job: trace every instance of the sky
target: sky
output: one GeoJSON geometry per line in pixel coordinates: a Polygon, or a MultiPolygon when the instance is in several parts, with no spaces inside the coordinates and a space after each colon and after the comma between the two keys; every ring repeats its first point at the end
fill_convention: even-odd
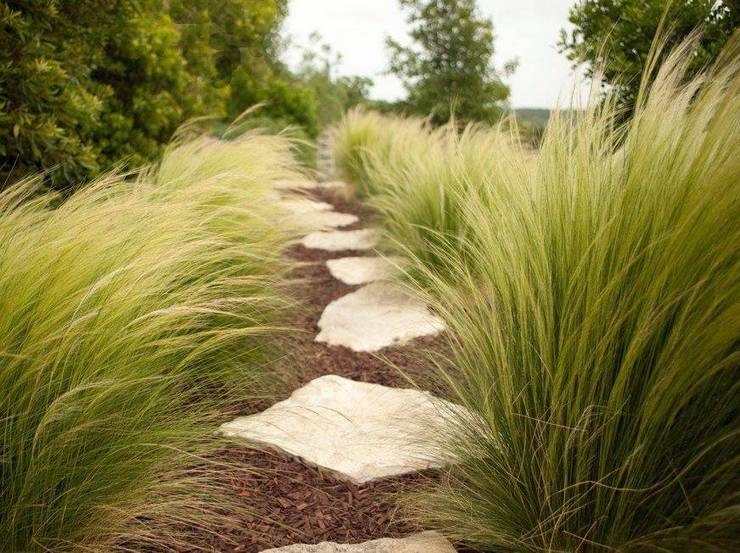
{"type": "MultiPolygon", "coordinates": [[[[514,107],[536,107],[551,108],[558,104],[565,105],[569,102],[574,80],[571,64],[557,48],[561,28],[568,28],[568,10],[577,0],[477,0],[481,11],[493,19],[495,36],[494,64],[500,69],[509,60],[518,59],[519,65],[515,73],[505,80],[511,89],[510,103],[514,107]]],[[[396,77],[383,74],[388,64],[388,55],[385,46],[385,37],[390,36],[403,42],[408,32],[404,14],[399,7],[398,0],[290,0],[288,17],[283,31],[292,36],[296,45],[307,44],[310,33],[318,31],[326,42],[343,56],[339,74],[370,76],[376,83],[370,94],[375,99],[395,100],[404,95],[404,89],[396,77]]],[[[296,63],[299,58],[298,52],[295,48],[287,52],[288,63],[296,63]]]]}

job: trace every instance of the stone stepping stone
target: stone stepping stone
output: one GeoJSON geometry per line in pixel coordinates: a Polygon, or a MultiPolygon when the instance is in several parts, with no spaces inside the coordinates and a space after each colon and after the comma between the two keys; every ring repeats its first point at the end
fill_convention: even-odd
{"type": "Polygon", "coordinates": [[[297,216],[298,222],[308,229],[313,229],[336,228],[347,226],[355,223],[360,220],[356,215],[343,213],[332,211],[318,211],[320,212],[305,213],[297,216]]]}
{"type": "Polygon", "coordinates": [[[324,542],[314,545],[299,544],[266,550],[261,553],[455,553],[455,549],[442,535],[435,532],[425,532],[404,538],[385,538],[357,544],[341,544],[330,542],[324,542]]]}
{"type": "Polygon", "coordinates": [[[221,434],[257,447],[271,447],[301,458],[308,463],[334,471],[340,477],[358,484],[378,479],[446,465],[436,448],[436,437],[446,430],[449,414],[463,408],[418,390],[393,388],[375,384],[359,382],[334,375],[328,375],[315,379],[296,391],[287,399],[258,414],[238,418],[221,426],[221,434]]]}
{"type": "Polygon", "coordinates": [[[336,212],[331,204],[304,198],[298,198],[294,197],[290,199],[279,199],[279,205],[284,209],[292,214],[295,221],[307,230],[316,230],[341,227],[356,223],[359,219],[356,215],[336,212]]]}
{"type": "Polygon", "coordinates": [[[353,285],[359,285],[381,280],[390,280],[400,273],[400,269],[403,265],[404,261],[402,257],[346,257],[342,258],[329,260],[326,263],[332,276],[337,279],[346,284],[353,285]]]}
{"type": "Polygon", "coordinates": [[[305,179],[307,180],[285,180],[277,183],[277,188],[288,189],[313,190],[321,189],[339,191],[347,191],[351,189],[348,184],[342,181],[316,181],[305,179]]]}
{"type": "Polygon", "coordinates": [[[358,230],[346,231],[315,232],[308,235],[302,240],[302,244],[306,247],[312,249],[319,249],[329,251],[358,250],[367,250],[376,247],[380,237],[380,232],[375,229],[362,229],[358,230]]]}
{"type": "Polygon", "coordinates": [[[305,198],[294,198],[292,199],[285,199],[280,201],[280,206],[290,212],[296,215],[301,215],[310,213],[325,212],[332,211],[334,207],[330,204],[325,202],[317,201],[305,198]]]}
{"type": "Polygon", "coordinates": [[[324,310],[318,324],[321,331],[314,340],[336,346],[344,346],[358,352],[374,352],[389,346],[400,345],[418,337],[437,334],[445,329],[445,323],[432,313],[424,303],[396,284],[384,282],[376,282],[365,286],[330,303],[324,310]]]}

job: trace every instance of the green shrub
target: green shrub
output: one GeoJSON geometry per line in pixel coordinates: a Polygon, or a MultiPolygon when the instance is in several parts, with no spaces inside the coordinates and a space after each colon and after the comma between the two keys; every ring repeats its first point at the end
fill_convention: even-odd
{"type": "Polygon", "coordinates": [[[46,180],[55,189],[71,188],[100,172],[100,168],[123,162],[133,167],[158,158],[180,124],[193,116],[235,117],[255,103],[266,103],[265,114],[304,128],[312,137],[318,132],[315,99],[311,89],[294,82],[277,58],[279,24],[286,15],[286,0],[125,0],[107,3],[94,0],[16,0],[0,4],[0,188],[35,171],[46,171],[46,180]]]}
{"type": "Polygon", "coordinates": [[[588,64],[587,71],[593,76],[593,69],[598,69],[599,77],[616,89],[620,104],[629,112],[634,106],[640,86],[641,75],[650,56],[654,36],[662,30],[668,45],[678,45],[698,27],[702,28],[702,38],[695,42],[695,48],[690,54],[693,61],[686,74],[690,77],[714,61],[735,30],[740,26],[740,3],[734,0],[587,0],[572,5],[569,14],[570,30],[562,29],[559,46],[575,64],[588,64]]]}
{"type": "Polygon", "coordinates": [[[59,204],[57,196],[37,193],[41,177],[32,178],[0,193],[0,418],[3,422],[0,444],[0,549],[8,551],[145,549],[178,550],[207,547],[210,534],[235,523],[226,514],[245,509],[215,487],[214,468],[202,458],[222,445],[213,435],[216,425],[266,389],[264,362],[288,304],[280,296],[277,281],[285,267],[280,254],[296,232],[278,223],[280,216],[267,194],[278,179],[297,178],[288,140],[250,133],[228,143],[206,137],[173,145],[158,166],[141,172],[134,183],[116,172],[100,178],[59,204]]]}
{"type": "Polygon", "coordinates": [[[420,130],[416,139],[423,147],[393,151],[398,166],[383,180],[387,143],[366,141],[361,166],[383,198],[404,190],[395,208],[387,201],[384,212],[390,236],[410,258],[433,305],[449,324],[455,367],[441,374],[459,401],[473,413],[465,417],[453,413],[454,431],[442,437],[443,447],[456,458],[447,478],[413,500],[413,511],[427,523],[484,551],[731,551],[740,532],[738,509],[740,461],[738,434],[740,419],[737,343],[740,297],[739,233],[740,119],[739,40],[733,41],[716,68],[686,81],[693,42],[674,50],[642,97],[628,126],[615,125],[621,116],[614,97],[568,119],[554,113],[538,153],[517,147],[476,149],[459,137],[460,150],[424,153],[434,137],[420,130]],[[424,194],[432,171],[438,172],[439,197],[455,195],[455,201],[437,205],[448,219],[457,219],[468,234],[462,243],[426,211],[411,217],[408,202],[424,194]],[[432,245],[405,239],[420,226],[425,233],[444,232],[432,245]],[[444,262],[444,272],[428,260],[430,250],[444,262]]]}

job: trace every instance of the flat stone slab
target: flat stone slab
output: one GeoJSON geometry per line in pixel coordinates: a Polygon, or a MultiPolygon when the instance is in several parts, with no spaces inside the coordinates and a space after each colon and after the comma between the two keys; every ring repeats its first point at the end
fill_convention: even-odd
{"type": "Polygon", "coordinates": [[[337,346],[344,346],[358,352],[374,352],[389,346],[400,345],[418,337],[437,334],[445,329],[445,323],[432,313],[424,303],[411,295],[401,287],[395,284],[384,282],[376,282],[365,286],[330,303],[324,310],[318,324],[321,330],[315,340],[337,346]]]}
{"type": "Polygon", "coordinates": [[[455,548],[442,536],[435,532],[425,532],[404,538],[391,539],[387,538],[356,544],[341,544],[330,542],[324,542],[314,545],[299,544],[266,550],[261,553],[455,553],[455,548]]]}
{"type": "Polygon", "coordinates": [[[329,203],[303,198],[293,198],[280,201],[280,206],[292,213],[298,215],[321,212],[328,212],[333,210],[333,206],[329,203]]]}
{"type": "Polygon", "coordinates": [[[436,446],[438,435],[445,430],[449,414],[462,408],[422,391],[393,388],[375,384],[359,382],[334,375],[327,375],[313,380],[295,392],[287,399],[258,414],[238,418],[221,426],[221,433],[227,437],[243,441],[252,446],[271,447],[301,458],[311,464],[331,470],[343,478],[358,484],[378,479],[445,465],[436,446]]]}
{"type": "Polygon", "coordinates": [[[347,257],[343,258],[328,260],[326,263],[332,276],[344,283],[351,285],[358,285],[383,280],[390,280],[400,273],[400,269],[403,265],[404,261],[402,257],[347,257]]]}
{"type": "Polygon", "coordinates": [[[357,250],[367,250],[376,247],[380,237],[380,232],[376,229],[362,229],[358,230],[346,231],[316,232],[307,235],[301,242],[305,247],[313,249],[320,249],[328,251],[357,250]]]}
{"type": "Polygon", "coordinates": [[[277,183],[278,188],[286,189],[309,190],[314,190],[319,189],[339,191],[346,191],[350,189],[349,185],[342,181],[316,181],[307,179],[305,180],[285,180],[277,183]]]}
{"type": "Polygon", "coordinates": [[[296,216],[299,223],[308,229],[323,229],[344,227],[355,223],[360,220],[356,215],[337,212],[335,211],[315,211],[317,212],[304,213],[296,216]]]}

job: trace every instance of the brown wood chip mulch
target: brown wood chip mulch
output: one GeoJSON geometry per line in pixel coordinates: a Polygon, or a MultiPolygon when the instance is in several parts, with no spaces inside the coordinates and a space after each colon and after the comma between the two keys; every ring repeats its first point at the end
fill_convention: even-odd
{"type": "MultiPolygon", "coordinates": [[[[293,324],[300,332],[293,332],[281,349],[292,353],[286,360],[282,372],[291,389],[295,389],[320,376],[334,374],[355,380],[395,387],[410,387],[414,385],[442,396],[448,395],[433,378],[429,354],[433,354],[437,361],[450,352],[444,336],[418,338],[405,346],[386,348],[376,353],[358,353],[344,347],[330,346],[313,341],[319,331],[318,322],[325,307],[331,302],[360,288],[345,284],[332,277],[325,263],[327,260],[351,256],[374,255],[370,252],[345,251],[331,252],[309,249],[297,244],[287,254],[301,263],[291,275],[296,281],[292,291],[302,305],[293,324]]],[[[314,199],[334,204],[336,211],[357,214],[361,221],[341,230],[372,227],[373,214],[368,208],[324,191],[316,191],[311,194],[314,199]]]]}
{"type": "Polygon", "coordinates": [[[235,548],[222,544],[213,544],[216,550],[249,553],[296,543],[318,543],[324,541],[334,541],[342,543],[356,543],[383,537],[400,537],[419,531],[418,527],[403,518],[397,507],[394,494],[412,490],[436,477],[433,471],[387,479],[359,486],[336,478],[331,472],[308,466],[283,454],[245,449],[230,449],[224,453],[230,462],[247,465],[257,470],[245,478],[243,474],[230,481],[231,492],[242,497],[247,507],[254,510],[255,516],[245,518],[238,531],[224,538],[240,544],[235,548]]]}
{"type": "MultiPolygon", "coordinates": [[[[397,504],[397,494],[414,490],[441,477],[439,472],[431,471],[386,479],[360,486],[339,479],[329,471],[310,466],[285,454],[253,450],[233,444],[220,453],[224,469],[218,478],[225,492],[237,496],[254,515],[241,519],[235,529],[225,530],[221,537],[209,537],[211,550],[250,553],[296,543],[318,543],[324,541],[354,543],[387,537],[405,536],[422,530],[401,516],[397,504]]],[[[298,244],[287,253],[301,264],[292,275],[296,280],[293,292],[303,305],[292,325],[301,331],[291,333],[279,349],[290,353],[275,367],[281,373],[289,392],[320,376],[333,374],[356,380],[398,387],[412,387],[404,373],[422,388],[447,395],[432,384],[430,362],[421,351],[447,352],[443,337],[419,339],[400,348],[388,348],[376,354],[358,353],[342,347],[331,347],[313,341],[318,329],[317,324],[325,305],[359,287],[344,284],[333,278],[324,262],[331,258],[372,254],[360,252],[327,252],[307,249],[298,244]]],[[[346,230],[371,226],[372,213],[365,207],[325,192],[312,192],[316,199],[332,203],[338,211],[357,214],[362,219],[346,230]]],[[[245,414],[255,411],[255,405],[245,406],[245,414]]],[[[234,513],[224,513],[230,520],[234,513]]]]}

